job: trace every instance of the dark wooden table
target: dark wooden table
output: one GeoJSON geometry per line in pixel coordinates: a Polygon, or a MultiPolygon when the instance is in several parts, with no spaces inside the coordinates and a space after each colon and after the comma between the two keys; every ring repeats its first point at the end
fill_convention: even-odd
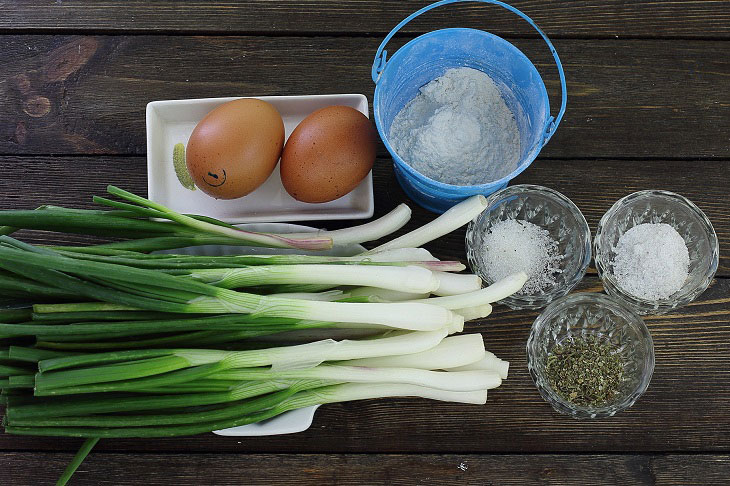
{"type": "MultiPolygon", "coordinates": [[[[515,181],[549,186],[567,195],[583,210],[593,231],[601,215],[620,197],[640,189],[665,189],[686,195],[708,214],[718,234],[722,251],[717,278],[699,300],[671,315],[645,318],[655,341],[656,370],[649,390],[634,407],[608,420],[578,421],[556,414],[539,396],[526,370],[525,342],[536,313],[497,308],[492,316],[467,328],[484,332],[488,349],[512,363],[510,376],[483,407],[410,400],[381,400],[328,405],[320,409],[311,428],[300,434],[257,438],[223,438],[211,434],[179,439],[101,441],[73,480],[78,485],[337,484],[577,484],[728,484],[730,477],[730,227],[730,5],[729,1],[513,0],[513,4],[535,19],[552,39],[565,67],[570,98],[563,125],[535,163],[515,181]]],[[[364,93],[372,100],[370,68],[376,47],[392,26],[426,1],[251,1],[181,2],[161,0],[99,1],[0,1],[0,208],[34,208],[43,203],[87,207],[109,182],[142,194],[146,192],[144,105],[151,100],[224,96],[364,93]]],[[[470,3],[440,9],[412,23],[394,41],[395,47],[421,33],[449,25],[482,28],[509,39],[533,59],[552,94],[552,106],[557,106],[557,73],[543,44],[524,22],[497,8],[470,3]]],[[[78,440],[0,435],[0,485],[52,484],[80,444],[78,440]]],[[[377,217],[407,199],[396,182],[384,147],[374,169],[377,217]]],[[[463,229],[428,246],[438,256],[464,259],[463,229]]],[[[578,289],[602,290],[593,269],[578,289]]],[[[433,217],[416,206],[409,230],[433,217]]],[[[29,232],[28,241],[50,241],[29,232]]]]}

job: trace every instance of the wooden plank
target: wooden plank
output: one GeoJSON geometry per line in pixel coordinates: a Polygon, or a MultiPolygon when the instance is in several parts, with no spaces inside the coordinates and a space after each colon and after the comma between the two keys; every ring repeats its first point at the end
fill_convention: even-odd
{"type": "MultiPolygon", "coordinates": [[[[625,484],[655,486],[682,486],[690,484],[725,485],[730,477],[730,457],[726,455],[612,455],[608,454],[572,455],[485,455],[463,454],[433,455],[343,455],[191,454],[150,454],[138,455],[116,454],[96,454],[92,452],[73,478],[73,485],[145,485],[154,486],[215,484],[219,486],[244,484],[252,486],[258,485],[317,486],[324,485],[371,485],[408,486],[416,484],[424,486],[501,485],[551,485],[568,486],[625,484]]],[[[3,467],[0,471],[0,482],[17,486],[52,484],[71,458],[71,454],[31,453],[0,453],[3,467]]]]}
{"type": "MultiPolygon", "coordinates": [[[[730,276],[730,208],[725,202],[730,175],[725,161],[688,162],[682,161],[578,160],[556,160],[538,159],[531,167],[516,179],[513,183],[528,183],[548,186],[563,193],[574,201],[583,212],[594,234],[599,219],[618,199],[632,192],[647,189],[662,189],[680,193],[694,202],[708,215],[714,226],[720,242],[720,265],[717,276],[730,276]],[[688,165],[694,166],[702,178],[684,177],[688,165]]],[[[90,196],[105,193],[106,184],[118,185],[139,194],[146,194],[146,173],[144,157],[96,157],[0,156],[0,173],[19,176],[0,178],[0,207],[31,209],[43,204],[63,205],[87,208],[94,207],[90,196]]],[[[401,232],[408,231],[432,219],[433,215],[408,200],[395,179],[390,159],[377,159],[374,171],[376,217],[386,213],[402,201],[410,204],[414,211],[412,220],[401,232]]],[[[430,244],[429,249],[443,258],[464,259],[463,241],[464,233],[463,229],[430,244]]],[[[23,233],[24,238],[34,242],[68,243],[88,240],[67,236],[23,233]]],[[[309,222],[313,226],[344,227],[352,222],[309,222]]]]}
{"type": "MultiPolygon", "coordinates": [[[[4,14],[0,20],[0,29],[45,31],[112,31],[198,33],[202,32],[229,33],[267,32],[280,34],[309,33],[316,35],[331,33],[368,33],[383,35],[406,16],[429,3],[422,0],[392,2],[347,0],[341,1],[277,1],[257,0],[246,2],[223,1],[209,2],[177,2],[170,0],[147,0],[72,2],[66,1],[2,0],[0,6],[4,14]]],[[[509,2],[530,16],[552,37],[573,36],[727,37],[730,33],[730,7],[727,2],[712,0],[677,2],[644,0],[628,2],[620,0],[514,0],[509,2]]],[[[448,26],[460,26],[487,29],[501,35],[533,33],[528,25],[505,10],[469,3],[437,9],[406,27],[405,32],[418,33],[448,26]]]]}
{"type": "MultiPolygon", "coordinates": [[[[267,437],[223,437],[206,434],[186,438],[101,441],[98,448],[105,451],[191,452],[402,453],[598,453],[606,451],[641,452],[669,452],[673,451],[722,452],[730,449],[730,390],[727,386],[727,363],[730,358],[730,279],[718,279],[698,301],[670,315],[645,318],[655,344],[656,366],[650,387],[633,407],[608,419],[580,421],[557,413],[540,397],[527,371],[525,344],[537,312],[513,311],[499,306],[485,321],[467,324],[467,332],[482,331],[487,349],[511,363],[509,378],[497,389],[490,392],[486,406],[438,403],[417,399],[385,399],[325,405],[318,410],[311,428],[299,434],[267,437]]],[[[68,451],[78,447],[78,440],[2,435],[0,439],[0,451],[27,450],[68,451]]],[[[601,291],[596,277],[587,277],[580,286],[580,290],[601,291]]]]}
{"type": "MultiPolygon", "coordinates": [[[[152,100],[240,95],[279,95],[352,92],[373,95],[370,67],[378,41],[370,38],[101,36],[1,36],[0,45],[4,67],[0,79],[0,154],[145,154],[145,105],[152,100]]],[[[557,158],[729,158],[730,117],[725,114],[730,103],[730,60],[714,53],[727,51],[726,42],[659,40],[626,41],[565,39],[556,41],[568,77],[569,105],[564,121],[541,155],[557,158]]],[[[556,70],[545,48],[532,38],[514,41],[535,61],[551,93],[553,107],[557,106],[558,88],[556,70]]]]}

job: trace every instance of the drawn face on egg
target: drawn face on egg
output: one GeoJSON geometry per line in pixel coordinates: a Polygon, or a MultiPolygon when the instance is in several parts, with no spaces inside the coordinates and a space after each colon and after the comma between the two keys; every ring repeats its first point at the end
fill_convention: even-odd
{"type": "Polygon", "coordinates": [[[208,171],[203,177],[203,182],[208,185],[212,187],[220,187],[225,183],[227,178],[225,169],[221,169],[218,171],[208,171]]]}
{"type": "Polygon", "coordinates": [[[281,154],[285,133],[283,121],[275,107],[261,100],[248,98],[241,98],[219,105],[200,120],[189,137],[186,149],[186,166],[194,183],[204,193],[216,199],[234,199],[242,197],[252,192],[265,182],[274,170],[281,154]]]}

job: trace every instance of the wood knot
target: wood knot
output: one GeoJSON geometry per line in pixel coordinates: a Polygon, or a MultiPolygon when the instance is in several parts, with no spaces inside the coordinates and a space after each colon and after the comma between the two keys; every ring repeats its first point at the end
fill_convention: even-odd
{"type": "Polygon", "coordinates": [[[19,74],[10,78],[10,79],[15,87],[16,87],[21,94],[26,95],[31,91],[31,82],[29,78],[26,74],[19,74]]]}
{"type": "Polygon", "coordinates": [[[23,111],[28,115],[35,118],[43,117],[49,113],[51,108],[51,103],[49,99],[43,96],[35,95],[25,100],[23,107],[23,111]]]}
{"type": "Polygon", "coordinates": [[[52,82],[63,81],[86,64],[95,53],[99,47],[99,43],[94,37],[80,37],[73,40],[55,49],[50,53],[47,64],[43,69],[45,80],[52,82]]]}
{"type": "Polygon", "coordinates": [[[27,129],[26,125],[23,121],[19,121],[16,126],[15,135],[15,141],[21,145],[25,144],[27,136],[27,129]]]}

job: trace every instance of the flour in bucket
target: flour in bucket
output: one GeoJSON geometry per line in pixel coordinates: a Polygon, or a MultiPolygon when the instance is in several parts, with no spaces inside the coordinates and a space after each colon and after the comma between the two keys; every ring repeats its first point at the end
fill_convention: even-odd
{"type": "Polygon", "coordinates": [[[460,186],[485,184],[502,178],[516,169],[520,159],[520,135],[514,115],[506,105],[496,84],[488,75],[476,69],[463,67],[449,69],[441,76],[422,86],[419,92],[395,117],[390,129],[389,139],[394,149],[406,163],[423,175],[440,182],[460,186]]]}

